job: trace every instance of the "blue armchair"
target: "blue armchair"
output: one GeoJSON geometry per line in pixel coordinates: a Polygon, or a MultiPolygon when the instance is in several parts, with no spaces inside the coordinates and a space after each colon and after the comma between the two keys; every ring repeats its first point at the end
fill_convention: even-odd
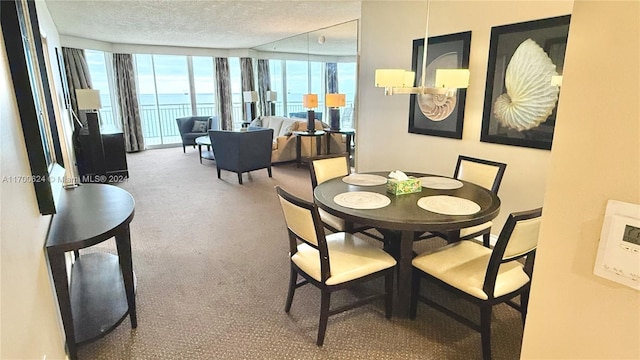
{"type": "Polygon", "coordinates": [[[214,156],[216,160],[217,175],[220,179],[221,169],[237,173],[239,184],[242,184],[242,173],[265,168],[267,169],[269,177],[272,177],[271,164],[271,154],[273,134],[273,129],[261,128],[251,128],[247,131],[238,132],[234,131],[223,131],[211,130],[208,132],[211,140],[214,156]]]}
{"type": "Polygon", "coordinates": [[[182,140],[183,153],[185,151],[186,146],[196,146],[195,139],[199,137],[208,135],[208,130],[216,130],[219,128],[217,116],[189,116],[176,119],[178,127],[182,140]],[[207,123],[205,129],[197,129],[194,132],[194,125],[196,121],[206,121],[207,123]]]}

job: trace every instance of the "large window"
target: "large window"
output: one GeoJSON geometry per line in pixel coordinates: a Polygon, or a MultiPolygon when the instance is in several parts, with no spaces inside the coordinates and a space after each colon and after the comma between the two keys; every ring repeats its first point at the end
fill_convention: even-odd
{"type": "Polygon", "coordinates": [[[100,120],[102,128],[112,126],[121,128],[116,106],[111,95],[110,77],[110,55],[101,51],[89,50],[85,50],[85,57],[91,78],[93,89],[99,90],[101,99],[100,120]]]}
{"type": "Polygon", "coordinates": [[[341,109],[341,127],[346,128],[354,128],[354,109],[356,86],[357,79],[356,72],[356,62],[351,62],[347,63],[337,63],[338,85],[339,92],[345,94],[345,107],[341,109]]]}
{"type": "Polygon", "coordinates": [[[192,58],[193,80],[195,95],[191,97],[195,100],[195,114],[201,116],[209,115],[213,116],[217,113],[216,106],[216,93],[214,65],[213,57],[202,57],[194,56],[192,58]]]}

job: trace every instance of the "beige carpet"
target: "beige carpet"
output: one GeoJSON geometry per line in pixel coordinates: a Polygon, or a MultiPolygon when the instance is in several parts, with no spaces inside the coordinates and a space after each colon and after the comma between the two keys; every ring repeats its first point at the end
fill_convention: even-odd
{"type": "MultiPolygon", "coordinates": [[[[134,268],[137,278],[138,329],[132,330],[128,318],[114,331],[98,341],[79,347],[79,359],[481,359],[480,334],[421,303],[416,320],[394,318],[385,320],[382,302],[365,306],[330,318],[324,347],[315,346],[319,309],[319,291],[310,285],[297,290],[290,315],[284,312],[288,278],[288,247],[285,226],[274,188],[276,184],[306,199],[312,199],[308,168],[287,164],[274,166],[272,179],[264,169],[244,176],[244,185],[238,185],[236,174],[223,171],[221,181],[216,178],[215,163],[207,160],[199,165],[197,151],[193,149],[168,148],[128,155],[130,180],[120,185],[131,193],[136,201],[135,216],[131,225],[131,234],[134,268]]],[[[494,359],[515,359],[519,357],[522,329],[519,313],[504,304],[494,310],[492,342],[494,359]]],[[[382,283],[376,282],[353,291],[337,293],[331,300],[337,305],[372,290],[381,289],[382,283]]],[[[438,298],[476,318],[475,308],[446,294],[434,292],[438,298]]],[[[111,240],[85,251],[116,251],[111,240]]],[[[440,246],[439,240],[434,240],[422,246],[440,246]]]]}

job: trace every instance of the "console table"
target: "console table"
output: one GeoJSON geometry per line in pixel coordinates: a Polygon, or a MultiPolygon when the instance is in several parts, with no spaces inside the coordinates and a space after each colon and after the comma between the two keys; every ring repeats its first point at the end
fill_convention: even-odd
{"type": "Polygon", "coordinates": [[[103,184],[84,184],[76,188],[61,191],[57,207],[57,213],[53,216],[46,242],[46,248],[50,268],[56,291],[70,360],[77,360],[77,346],[99,339],[114,329],[129,315],[132,329],[137,327],[135,294],[131,252],[129,224],[133,220],[135,203],[132,196],[126,191],[116,186],[103,184]],[[68,281],[65,253],[72,251],[78,254],[78,250],[98,244],[115,236],[118,255],[106,253],[95,253],[79,255],[73,265],[71,271],[71,282],[68,281]]]}
{"type": "Polygon", "coordinates": [[[311,140],[316,139],[316,155],[321,155],[321,138],[327,133],[323,130],[316,130],[312,132],[308,131],[294,131],[292,135],[296,136],[296,157],[297,167],[300,167],[301,161],[301,149],[302,137],[310,137],[311,140]]]}

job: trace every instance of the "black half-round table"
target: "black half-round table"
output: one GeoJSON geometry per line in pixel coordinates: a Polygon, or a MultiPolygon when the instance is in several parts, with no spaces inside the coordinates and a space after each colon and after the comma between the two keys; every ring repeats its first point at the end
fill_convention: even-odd
{"type": "MultiPolygon", "coordinates": [[[[347,184],[340,178],[335,178],[319,184],[314,190],[314,201],[321,208],[331,214],[350,222],[373,227],[379,230],[384,235],[385,250],[393,254],[398,262],[397,268],[398,274],[398,303],[394,307],[396,314],[401,317],[408,317],[409,313],[413,251],[412,247],[415,232],[435,231],[446,232],[450,235],[449,241],[455,241],[459,229],[472,226],[478,225],[493,219],[498,215],[501,203],[497,195],[486,189],[469,182],[462,181],[463,185],[460,189],[446,190],[439,190],[423,187],[421,192],[401,195],[394,195],[386,192],[386,185],[368,186],[359,186],[347,184]],[[432,212],[420,208],[417,204],[419,198],[436,195],[449,195],[470,200],[478,204],[481,209],[477,213],[470,215],[445,215],[432,212]],[[368,210],[347,208],[336,204],[333,199],[336,195],[351,191],[367,191],[383,194],[391,199],[391,203],[386,207],[368,210]]],[[[411,173],[406,173],[415,177],[432,176],[440,176],[434,175],[411,173]]],[[[369,173],[386,177],[390,172],[373,172],[369,173]]]]}
{"type": "Polygon", "coordinates": [[[57,296],[70,360],[77,360],[77,346],[99,339],[114,329],[129,315],[132,329],[137,327],[136,305],[131,252],[129,224],[133,220],[135,203],[133,197],[126,191],[116,186],[103,184],[84,184],[76,188],[63,190],[57,203],[57,213],[53,215],[45,246],[57,296]],[[77,255],[79,250],[100,243],[115,236],[118,255],[101,252],[83,254],[77,257],[71,269],[71,277],[69,281],[64,253],[74,251],[77,255]]]}

